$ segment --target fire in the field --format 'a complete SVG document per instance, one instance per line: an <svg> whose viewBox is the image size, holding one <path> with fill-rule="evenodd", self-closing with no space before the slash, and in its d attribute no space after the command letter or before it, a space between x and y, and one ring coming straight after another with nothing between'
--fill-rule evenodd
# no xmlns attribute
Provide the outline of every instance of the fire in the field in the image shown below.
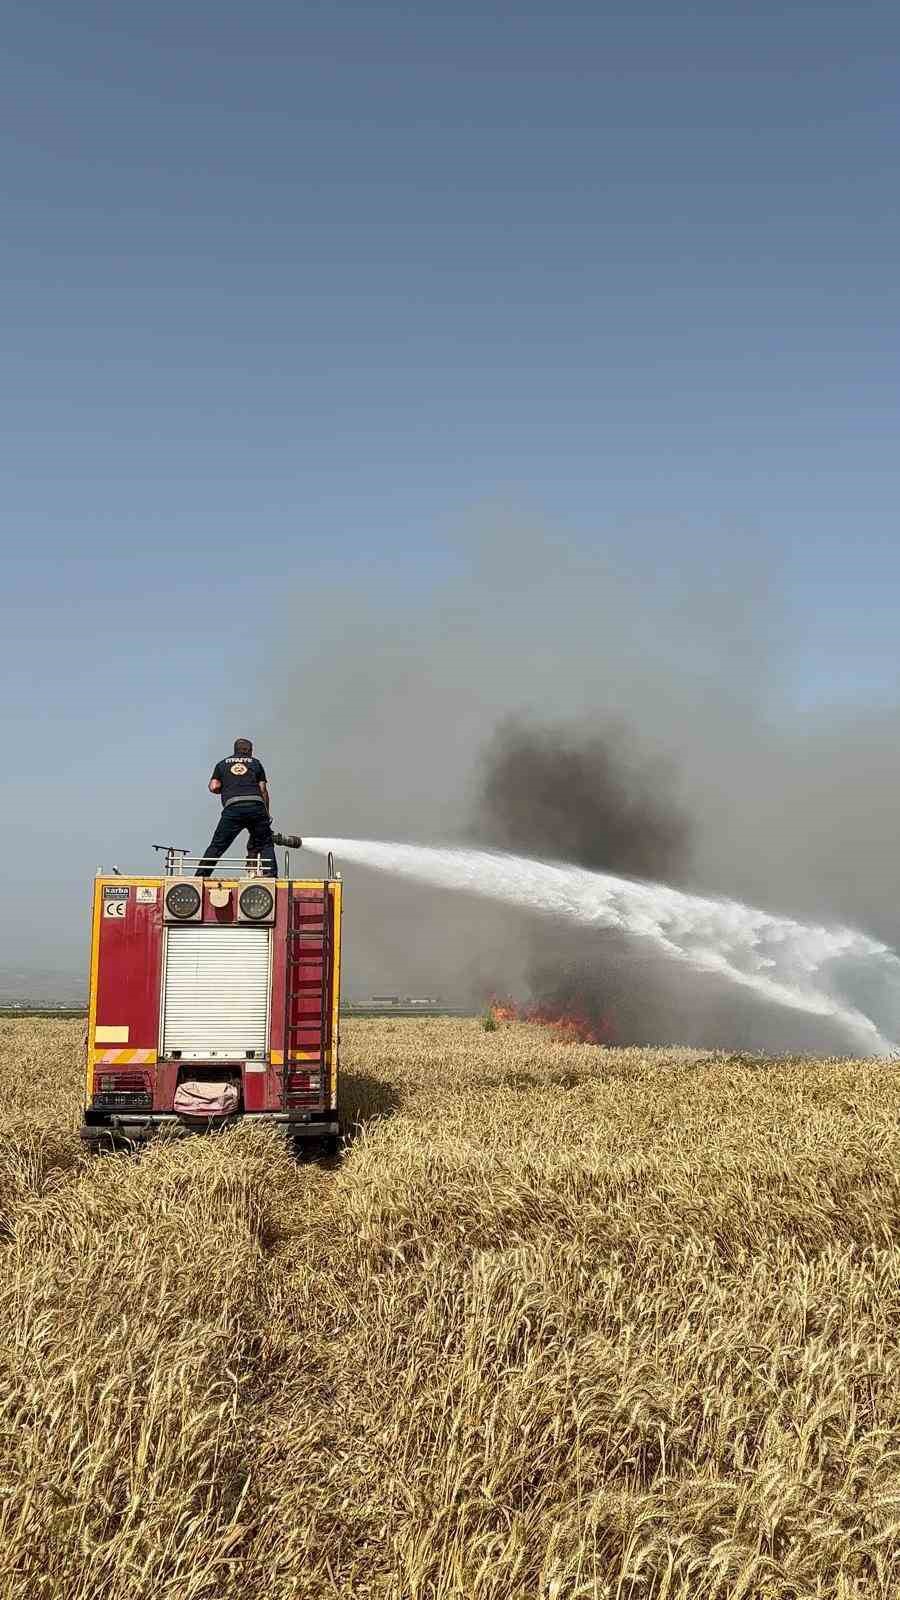
<svg viewBox="0 0 900 1600"><path fill-rule="evenodd" d="M528 1023L549 1027L560 1042L606 1045L614 1041L614 1031L610 1020L606 1018L590 1018L583 1013L562 1011L547 1005L518 1006L513 1000L495 998L490 1002L489 1013L495 1024Z"/></svg>

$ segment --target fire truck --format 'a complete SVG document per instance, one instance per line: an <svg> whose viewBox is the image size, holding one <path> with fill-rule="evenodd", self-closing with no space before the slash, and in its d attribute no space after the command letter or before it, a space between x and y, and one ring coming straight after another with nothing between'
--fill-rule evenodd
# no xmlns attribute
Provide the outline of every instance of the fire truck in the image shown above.
<svg viewBox="0 0 900 1600"><path fill-rule="evenodd" d="M165 857L162 875L132 876L99 871L94 882L83 1141L96 1150L139 1144L161 1134L179 1135L212 1131L246 1119L277 1126L299 1154L334 1152L338 1141L338 1070L342 885L331 856L323 879L292 879L287 851L282 878L262 877L258 860L219 861L214 878L194 876L199 860L172 846L155 846Z"/></svg>

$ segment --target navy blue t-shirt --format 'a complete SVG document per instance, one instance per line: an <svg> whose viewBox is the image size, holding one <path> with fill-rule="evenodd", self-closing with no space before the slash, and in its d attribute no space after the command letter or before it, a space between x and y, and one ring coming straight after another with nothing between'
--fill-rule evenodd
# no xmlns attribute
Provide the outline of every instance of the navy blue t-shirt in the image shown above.
<svg viewBox="0 0 900 1600"><path fill-rule="evenodd" d="M259 790L259 783L266 781L266 774L262 762L253 756L233 754L219 761L214 768L212 776L219 779L221 783L221 800L223 805L233 800L262 800Z"/></svg>

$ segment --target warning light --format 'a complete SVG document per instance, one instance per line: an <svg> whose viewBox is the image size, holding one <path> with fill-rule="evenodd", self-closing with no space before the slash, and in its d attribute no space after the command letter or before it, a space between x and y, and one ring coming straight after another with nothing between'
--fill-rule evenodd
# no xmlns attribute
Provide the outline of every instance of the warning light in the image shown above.
<svg viewBox="0 0 900 1600"><path fill-rule="evenodd" d="M241 890L238 901L239 919L257 923L271 921L274 915L275 899L272 891L260 884L256 883Z"/></svg>
<svg viewBox="0 0 900 1600"><path fill-rule="evenodd" d="M200 890L193 884L188 882L180 882L168 888L165 897L166 918L180 921L199 920L202 913L202 898Z"/></svg>

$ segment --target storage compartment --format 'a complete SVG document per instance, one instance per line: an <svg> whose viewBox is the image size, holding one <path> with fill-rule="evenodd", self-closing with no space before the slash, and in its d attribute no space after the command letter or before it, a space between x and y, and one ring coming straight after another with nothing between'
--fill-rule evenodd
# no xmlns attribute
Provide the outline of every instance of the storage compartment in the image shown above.
<svg viewBox="0 0 900 1600"><path fill-rule="evenodd" d="M246 1058L248 1054L264 1055L268 1042L270 971L270 930L244 924L228 926L205 925L169 926L166 931L165 966L163 989L162 1055L177 1053L184 1059Z"/></svg>

